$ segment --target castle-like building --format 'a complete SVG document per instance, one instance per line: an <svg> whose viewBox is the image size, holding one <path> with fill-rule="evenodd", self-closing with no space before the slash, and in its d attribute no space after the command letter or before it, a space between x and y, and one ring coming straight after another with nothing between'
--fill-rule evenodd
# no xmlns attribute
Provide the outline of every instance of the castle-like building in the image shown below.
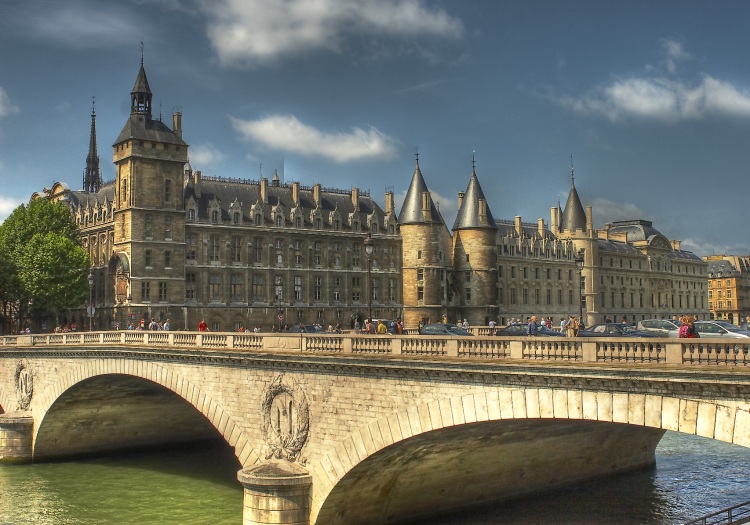
<svg viewBox="0 0 750 525"><path fill-rule="evenodd" d="M276 177L254 181L204 176L191 168L183 135L181 110L174 111L171 127L152 116L152 95L142 61L131 95L131 114L113 145L116 180L102 183L96 144L96 114L92 109L90 142L81 191L72 191L62 182L33 196L68 202L91 258L96 328L103 329L145 319L170 320L172 329L195 329L203 319L214 332L302 323L350 327L356 318L403 318L407 328L424 321L467 319L471 325L486 325L491 319L501 324L535 315L558 318L582 312L588 324L608 319L633 321L687 312L706 317L707 263L662 235L646 220L615 222L598 231L593 228L591 206L584 211L571 173L571 189L564 209L552 206L548 225L541 217L534 223L494 219L473 163L466 190L458 194L458 214L450 230L431 195L420 168L419 155L402 208L396 214L393 191L387 191L382 209L367 191L345 190L283 183ZM86 326L84 307L68 319Z"/></svg>

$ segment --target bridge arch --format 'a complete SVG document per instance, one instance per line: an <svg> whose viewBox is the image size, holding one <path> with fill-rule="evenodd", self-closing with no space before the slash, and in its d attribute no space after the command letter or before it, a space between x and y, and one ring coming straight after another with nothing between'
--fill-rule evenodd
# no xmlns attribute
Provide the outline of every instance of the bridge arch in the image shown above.
<svg viewBox="0 0 750 525"><path fill-rule="evenodd" d="M227 410L198 385L183 376L155 363L136 360L119 359L89 361L74 368L63 374L51 385L43 390L32 404L35 414L34 443L35 453L44 423L54 406L66 392L85 382L95 380L105 381L115 376L135 379L157 385L166 391L180 398L205 417L207 421L224 439L234 449L235 455L242 466L250 466L259 460L244 432Z"/></svg>
<svg viewBox="0 0 750 525"><path fill-rule="evenodd" d="M389 523L392 519L438 512L444 499L446 509L462 506L450 493L457 490L466 505L493 501L486 498L502 485L507 496L525 488L543 490L596 476L653 464L656 445L667 430L710 438L750 448L750 412L747 404L669 396L556 388L516 388L487 390L411 406L362 426L335 446L325 450L313 473L313 494L310 524L346 524L348 509L354 510L362 523ZM508 449L501 466L495 459L500 444ZM432 476L419 469L419 462L431 462ZM570 469L572 477L564 480L555 470ZM473 468L485 469L484 476L468 471ZM363 494L374 494L370 507ZM446 479L445 487L440 484L441 475Z"/></svg>

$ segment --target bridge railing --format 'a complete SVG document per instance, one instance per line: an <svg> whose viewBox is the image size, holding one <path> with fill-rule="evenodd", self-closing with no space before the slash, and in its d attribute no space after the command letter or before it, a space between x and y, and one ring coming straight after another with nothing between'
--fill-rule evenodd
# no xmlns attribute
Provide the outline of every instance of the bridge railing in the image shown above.
<svg viewBox="0 0 750 525"><path fill-rule="evenodd" d="M331 334L237 333L143 331L107 331L103 332L78 332L8 336L0 336L0 349L41 346L134 346L160 348L192 348L268 352L277 351L307 353L448 357L596 363L631 363L724 366L750 366L750 338L746 342L736 339L690 339L526 337L477 336L473 337L455 337L408 335Z"/></svg>

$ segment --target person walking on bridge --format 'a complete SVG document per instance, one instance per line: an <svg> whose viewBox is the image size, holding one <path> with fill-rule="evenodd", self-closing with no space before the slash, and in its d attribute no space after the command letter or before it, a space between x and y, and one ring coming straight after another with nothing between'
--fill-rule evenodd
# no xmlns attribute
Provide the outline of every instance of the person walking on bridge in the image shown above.
<svg viewBox="0 0 750 525"><path fill-rule="evenodd" d="M538 332L538 323L537 325L538 318L535 314L534 316L532 316L527 326L526 334L529 336L536 336Z"/></svg>

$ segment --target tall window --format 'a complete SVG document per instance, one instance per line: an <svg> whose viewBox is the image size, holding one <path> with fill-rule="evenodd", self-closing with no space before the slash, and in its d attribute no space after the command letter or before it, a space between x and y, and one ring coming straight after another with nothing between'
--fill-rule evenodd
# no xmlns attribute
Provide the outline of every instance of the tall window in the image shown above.
<svg viewBox="0 0 750 525"><path fill-rule="evenodd" d="M190 261L191 260L196 260L196 251L197 237L195 233L188 233L186 236L186 260Z"/></svg>
<svg viewBox="0 0 750 525"><path fill-rule="evenodd" d="M171 200L171 185L172 181L169 179L165 179L164 182L164 201L166 202L170 202Z"/></svg>
<svg viewBox="0 0 750 525"><path fill-rule="evenodd" d="M145 259L145 266L148 267L152 267L152 252L150 249L146 249L144 253Z"/></svg>
<svg viewBox="0 0 750 525"><path fill-rule="evenodd" d="M283 299L283 281L281 276L275 276L274 287L275 292L274 297L276 301L281 302Z"/></svg>
<svg viewBox="0 0 750 525"><path fill-rule="evenodd" d="M216 275L209 275L209 301L221 301L221 280L220 276Z"/></svg>
<svg viewBox="0 0 750 525"><path fill-rule="evenodd" d="M171 240L172 238L172 217L170 216L165 216L164 221L164 236L165 240Z"/></svg>
<svg viewBox="0 0 750 525"><path fill-rule="evenodd" d="M361 297L360 282L360 277L352 277L352 302L359 302Z"/></svg>
<svg viewBox="0 0 750 525"><path fill-rule="evenodd" d="M263 240L260 236L253 239L253 262L258 263L262 263L263 253Z"/></svg>
<svg viewBox="0 0 750 525"><path fill-rule="evenodd" d="M243 284L243 279L242 275L236 274L232 274L230 283L231 291L230 289L231 297L231 302L243 302L243 290L242 292Z"/></svg>
<svg viewBox="0 0 750 525"><path fill-rule="evenodd" d="M214 262L219 262L219 252L220 254L219 245L219 235L212 234L209 238L209 261Z"/></svg>
<svg viewBox="0 0 750 525"><path fill-rule="evenodd" d="M255 274L252 278L252 296L254 302L263 302L265 299L265 289L264 276Z"/></svg>
<svg viewBox="0 0 750 525"><path fill-rule="evenodd" d="M232 236L230 243L230 262L241 262L241 236Z"/></svg>
<svg viewBox="0 0 750 525"><path fill-rule="evenodd" d="M316 301L320 301L322 296L322 277L315 277L314 282L314 300Z"/></svg>
<svg viewBox="0 0 750 525"><path fill-rule="evenodd" d="M165 268L170 268L171 266L171 251L167 249L164 253L164 264Z"/></svg>
<svg viewBox="0 0 750 525"><path fill-rule="evenodd" d="M166 302L167 300L167 282L159 282L158 295L159 301L162 302Z"/></svg>
<svg viewBox="0 0 750 525"><path fill-rule="evenodd" d="M294 295L295 301L301 301L302 299L302 278L299 276L295 276L294 279Z"/></svg>
<svg viewBox="0 0 750 525"><path fill-rule="evenodd" d="M143 302L150 302L150 283L146 281L142 282L141 283L141 298Z"/></svg>
<svg viewBox="0 0 750 525"><path fill-rule="evenodd" d="M145 215L144 228L144 234L147 239L151 239L153 236L153 221L152 216L151 214L147 214Z"/></svg>
<svg viewBox="0 0 750 525"><path fill-rule="evenodd" d="M185 289L185 296L186 300L196 300L196 289L195 291L196 283L196 274L191 272L186 274L185 281L186 282Z"/></svg>

